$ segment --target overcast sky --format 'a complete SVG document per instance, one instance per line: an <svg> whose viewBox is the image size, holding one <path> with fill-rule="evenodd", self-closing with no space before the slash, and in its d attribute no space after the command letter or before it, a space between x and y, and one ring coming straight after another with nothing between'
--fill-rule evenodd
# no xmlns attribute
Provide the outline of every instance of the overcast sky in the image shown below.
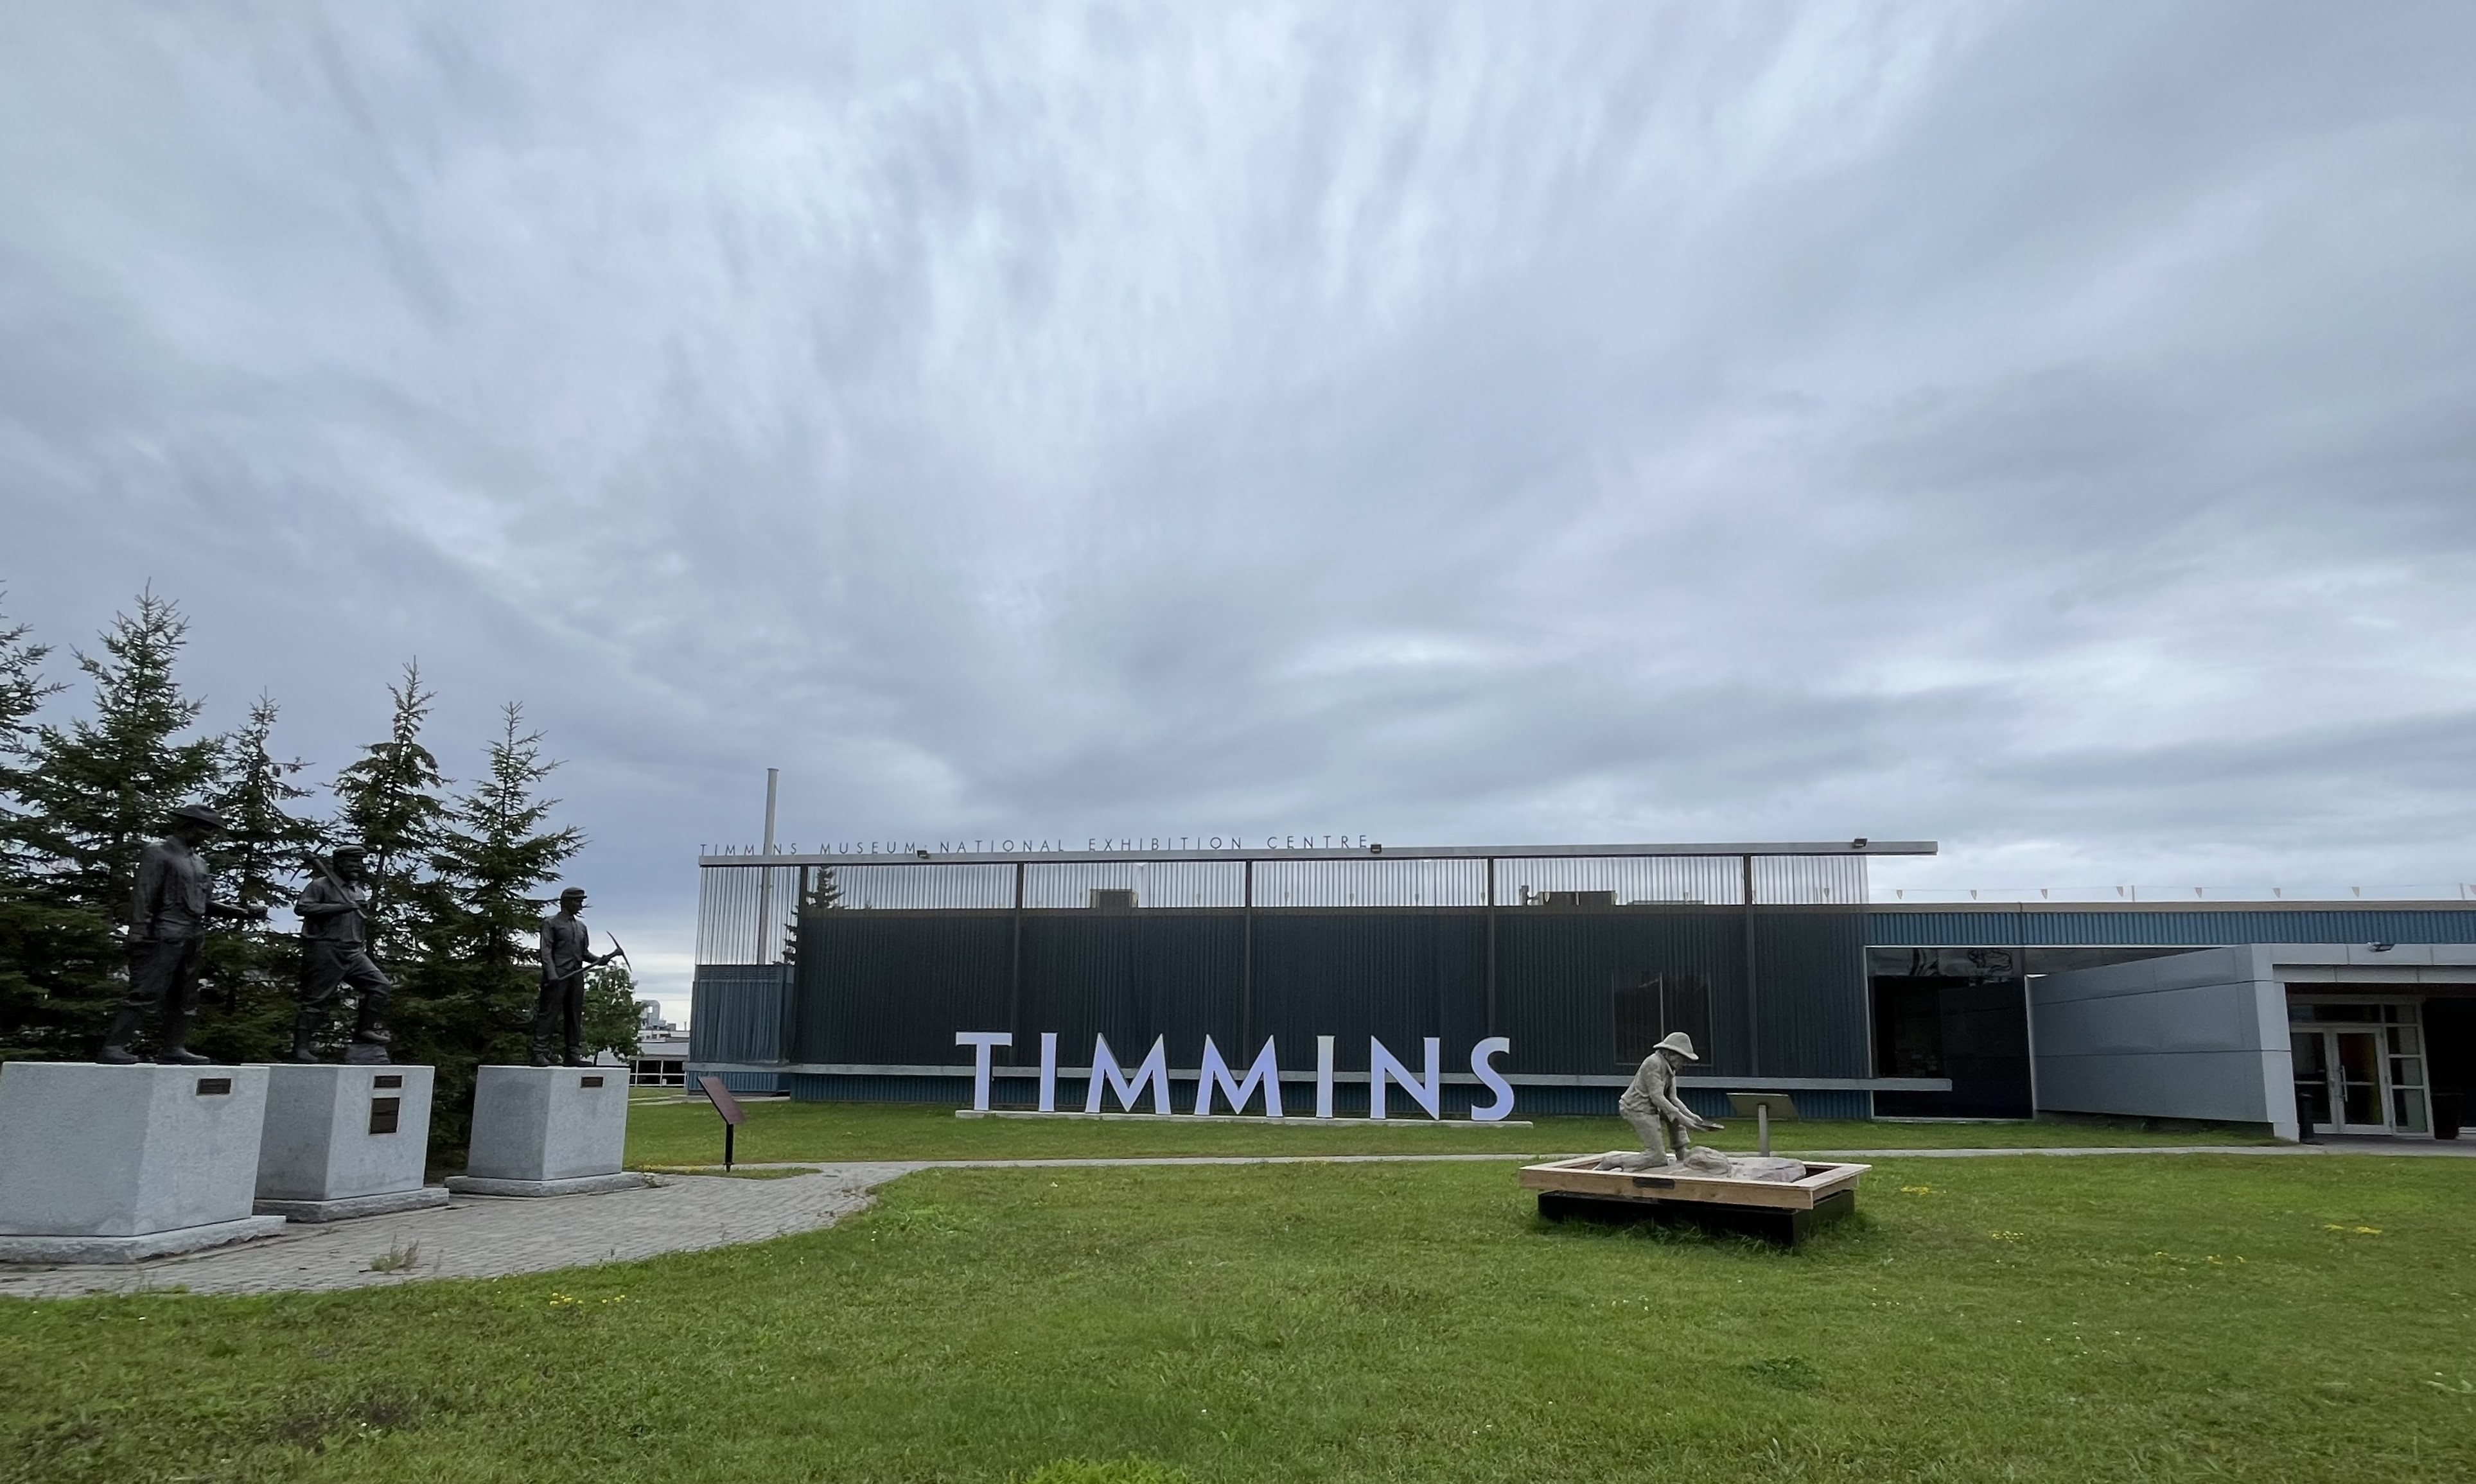
<svg viewBox="0 0 2476 1484"><path fill-rule="evenodd" d="M2476 881L2476 10L2464 4L1056 6L384 6L12 5L0 11L0 569L9 612L75 647L150 581L194 620L186 677L224 726L263 687L322 779L382 730L389 672L415 655L442 695L433 741L465 774L507 699L547 729L566 817L593 837L573 873L668 996L683 994L698 844L756 838L765 766L781 767L786 840L1345 830L1402 844L1919 837L1944 855L1877 869L1878 888Z"/></svg>

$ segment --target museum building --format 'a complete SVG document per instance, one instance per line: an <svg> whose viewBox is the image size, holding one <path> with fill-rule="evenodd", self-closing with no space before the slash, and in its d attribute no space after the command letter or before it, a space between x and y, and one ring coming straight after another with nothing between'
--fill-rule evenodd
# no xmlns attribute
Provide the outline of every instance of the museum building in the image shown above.
<svg viewBox="0 0 2476 1484"><path fill-rule="evenodd" d="M704 854L687 1076L717 1073L739 1092L782 1091L797 1100L967 1103L982 1053L991 1106L1084 1108L1098 1063L1131 1066L1158 1042L1174 1107L1187 1113L1210 1058L1244 1066L1271 1043L1285 1108L1310 1106L1319 1086L1337 1116L1365 1116L1375 1057L1423 1071L1444 1112L1467 1112L1497 1078L1512 1087L1516 1114L1605 1113L1652 1044L1684 1029L1704 1055L1681 1082L1705 1111L1724 1116L1731 1093L1786 1096L1805 1117L2021 1118L2050 1112L2228 1122L2272 1131L2455 1137L2462 1099L2476 1088L2476 903L2463 902L1894 903L1869 901L1869 859L1934 852L1927 842L1409 848L1359 845L1290 848L1291 836L1264 848L982 851L997 842L881 843L862 851ZM957 1036L1003 1043L978 1054Z"/></svg>

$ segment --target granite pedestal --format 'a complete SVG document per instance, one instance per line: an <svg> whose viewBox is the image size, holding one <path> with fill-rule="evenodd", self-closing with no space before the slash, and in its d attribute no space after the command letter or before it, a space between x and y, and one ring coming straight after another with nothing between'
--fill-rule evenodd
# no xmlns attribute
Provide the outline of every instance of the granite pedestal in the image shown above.
<svg viewBox="0 0 2476 1484"><path fill-rule="evenodd" d="M628 1107L628 1079L625 1068L484 1066L479 1069L467 1172L447 1181L453 1193L490 1196L554 1196L637 1188L646 1183L642 1175L622 1173Z"/></svg>
<svg viewBox="0 0 2476 1484"><path fill-rule="evenodd" d="M266 1066L172 1066L18 1061L0 1066L0 1261L60 1263L131 1262L231 1243L282 1229L282 1217L254 1215L253 1206L268 1084Z"/></svg>
<svg viewBox="0 0 2476 1484"><path fill-rule="evenodd" d="M306 1224L441 1205L450 1199L446 1189L423 1185L434 1071L428 1066L281 1064L270 1067L264 1127L257 1168L255 1211Z"/></svg>

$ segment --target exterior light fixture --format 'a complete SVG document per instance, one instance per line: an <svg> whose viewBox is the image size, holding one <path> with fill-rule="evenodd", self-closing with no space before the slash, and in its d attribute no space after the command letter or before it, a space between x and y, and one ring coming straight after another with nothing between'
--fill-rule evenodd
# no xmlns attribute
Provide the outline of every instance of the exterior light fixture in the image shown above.
<svg viewBox="0 0 2476 1484"><path fill-rule="evenodd" d="M2375 942L2367 945L2368 949L2374 952L2387 952L2392 951L2396 945L2392 942Z"/></svg>

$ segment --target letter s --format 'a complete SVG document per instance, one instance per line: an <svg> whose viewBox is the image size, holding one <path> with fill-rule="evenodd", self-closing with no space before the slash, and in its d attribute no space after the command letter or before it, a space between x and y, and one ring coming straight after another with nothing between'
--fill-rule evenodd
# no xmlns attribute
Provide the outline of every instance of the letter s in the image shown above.
<svg viewBox="0 0 2476 1484"><path fill-rule="evenodd" d="M1509 1053L1510 1042L1508 1037L1497 1036L1481 1040L1472 1048L1470 1068L1475 1077L1495 1094L1495 1101L1484 1107L1473 1105L1471 1115L1473 1122L1496 1122L1505 1120L1514 1108L1515 1095L1512 1086L1491 1064L1492 1057Z"/></svg>

